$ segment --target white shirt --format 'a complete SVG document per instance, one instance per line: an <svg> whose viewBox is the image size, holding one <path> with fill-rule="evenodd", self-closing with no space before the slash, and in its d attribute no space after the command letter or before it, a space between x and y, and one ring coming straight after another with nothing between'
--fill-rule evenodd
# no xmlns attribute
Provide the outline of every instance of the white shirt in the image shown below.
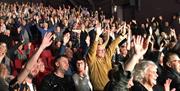
<svg viewBox="0 0 180 91"><path fill-rule="evenodd" d="M27 85L29 86L30 90L31 91L35 91L32 83L28 83L27 81Z"/></svg>

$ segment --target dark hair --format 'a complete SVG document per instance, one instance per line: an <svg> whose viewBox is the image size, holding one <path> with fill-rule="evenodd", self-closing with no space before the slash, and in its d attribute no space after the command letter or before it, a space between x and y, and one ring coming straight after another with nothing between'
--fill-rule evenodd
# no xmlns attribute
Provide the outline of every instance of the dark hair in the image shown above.
<svg viewBox="0 0 180 91"><path fill-rule="evenodd" d="M174 55L179 55L177 53L173 52L169 52L166 54L165 55L163 59L163 63L164 67L166 67L167 69L168 65L167 67L167 62L169 62L171 56Z"/></svg>
<svg viewBox="0 0 180 91"><path fill-rule="evenodd" d="M74 56L75 64L75 69L76 67L75 71L77 72L77 68L76 65L78 61L82 60L83 61L85 65L84 65L86 69L86 63L87 63L85 58L83 56L81 52L77 52Z"/></svg>
<svg viewBox="0 0 180 91"><path fill-rule="evenodd" d="M64 57L68 59L69 58L65 55L60 55L56 56L54 60L52 66L53 64L54 69L56 69L57 68L55 64L58 60L59 61L60 58Z"/></svg>

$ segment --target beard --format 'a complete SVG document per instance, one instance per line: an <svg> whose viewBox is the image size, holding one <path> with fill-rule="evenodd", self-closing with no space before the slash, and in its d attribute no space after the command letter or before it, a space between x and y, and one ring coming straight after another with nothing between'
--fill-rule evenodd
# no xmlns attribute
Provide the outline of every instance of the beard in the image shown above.
<svg viewBox="0 0 180 91"><path fill-rule="evenodd" d="M62 67L60 67L57 69L63 73L64 73L69 70L67 68L67 70Z"/></svg>

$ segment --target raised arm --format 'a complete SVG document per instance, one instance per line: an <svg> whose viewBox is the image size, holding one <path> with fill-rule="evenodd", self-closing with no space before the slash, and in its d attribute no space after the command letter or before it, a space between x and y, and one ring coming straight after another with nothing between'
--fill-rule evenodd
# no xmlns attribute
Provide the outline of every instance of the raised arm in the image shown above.
<svg viewBox="0 0 180 91"><path fill-rule="evenodd" d="M124 29L123 27L121 31L119 31L119 36L114 39L116 40L113 40L111 44L109 46L107 50L107 55L112 56L114 54L115 50L120 42L125 39L127 35L126 35L125 31L126 33L126 24L123 25Z"/></svg>
<svg viewBox="0 0 180 91"><path fill-rule="evenodd" d="M139 61L140 58L143 57L143 56L146 52L148 48L150 38L148 36L148 39L146 40L142 37L141 36L137 36L134 40L133 42L134 44L134 48L135 52L132 56L127 62L126 60L125 66L124 64L125 68L124 67L125 71L129 71L132 72L135 66Z"/></svg>
<svg viewBox="0 0 180 91"><path fill-rule="evenodd" d="M91 62L95 60L91 58L95 58L96 54L97 46L98 46L98 42L99 38L103 31L101 28L101 25L99 24L97 25L96 26L96 36L94 41L92 45L91 45L87 55L88 63L92 63Z"/></svg>
<svg viewBox="0 0 180 91"><path fill-rule="evenodd" d="M66 33L63 38L63 43L61 47L60 48L60 55L63 55L65 53L66 45L69 41L70 39L70 33Z"/></svg>
<svg viewBox="0 0 180 91"><path fill-rule="evenodd" d="M17 78L17 82L15 83L21 84L23 81L27 76L30 72L33 67L37 62L37 60L42 52L46 47L50 46L52 42L51 37L52 39L52 34L50 33L46 33L39 48L36 53L32 56L25 67L25 69L19 74Z"/></svg>

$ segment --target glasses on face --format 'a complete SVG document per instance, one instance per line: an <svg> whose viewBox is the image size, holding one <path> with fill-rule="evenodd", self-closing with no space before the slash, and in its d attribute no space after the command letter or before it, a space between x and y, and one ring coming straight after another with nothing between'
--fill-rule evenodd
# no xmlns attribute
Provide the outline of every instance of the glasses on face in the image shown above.
<svg viewBox="0 0 180 91"><path fill-rule="evenodd" d="M173 60L171 61L172 63L176 62L180 62L180 60Z"/></svg>
<svg viewBox="0 0 180 91"><path fill-rule="evenodd" d="M96 51L100 52L104 52L105 50L106 49L103 49L99 50Z"/></svg>

